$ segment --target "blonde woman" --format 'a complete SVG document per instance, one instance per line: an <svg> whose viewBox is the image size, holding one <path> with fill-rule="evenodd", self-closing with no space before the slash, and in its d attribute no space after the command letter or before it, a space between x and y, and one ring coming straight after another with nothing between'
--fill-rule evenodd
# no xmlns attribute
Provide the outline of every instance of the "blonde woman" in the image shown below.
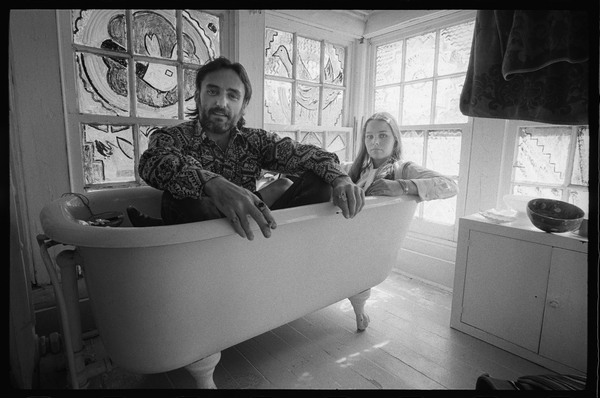
<svg viewBox="0 0 600 398"><path fill-rule="evenodd" d="M452 179L439 173L420 166L412 162L403 160L401 137L397 122L391 114L383 112L373 114L364 124L360 150L354 162L341 164L356 185L364 189L367 196L389 196L412 195L418 196L417 201L425 201L454 197L458 192L458 186ZM365 304L370 295L370 288L349 298L355 312L358 333L364 331L369 323L369 317L364 311Z"/></svg>

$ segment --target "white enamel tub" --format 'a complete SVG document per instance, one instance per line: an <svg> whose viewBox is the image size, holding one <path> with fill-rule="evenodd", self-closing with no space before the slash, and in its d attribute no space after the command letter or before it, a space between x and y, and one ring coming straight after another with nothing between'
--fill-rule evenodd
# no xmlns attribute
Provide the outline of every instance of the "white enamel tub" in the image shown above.
<svg viewBox="0 0 600 398"><path fill-rule="evenodd" d="M96 326L110 359L121 368L140 374L163 372L186 366L229 347L344 299L384 281L398 259L400 248L416 208L414 197L367 197L364 209L354 219L345 219L331 202L273 211L278 226L267 240L253 221L255 238L252 242L237 235L225 219L170 226L135 228L130 226L125 209L130 204L151 215L159 216L161 191L146 187L86 193L90 209L96 214L108 211L121 211L126 219L118 228L81 225L78 221L90 218L90 212L79 197L69 196L53 201L44 208L40 216L45 236L55 242L75 246L82 267Z"/></svg>

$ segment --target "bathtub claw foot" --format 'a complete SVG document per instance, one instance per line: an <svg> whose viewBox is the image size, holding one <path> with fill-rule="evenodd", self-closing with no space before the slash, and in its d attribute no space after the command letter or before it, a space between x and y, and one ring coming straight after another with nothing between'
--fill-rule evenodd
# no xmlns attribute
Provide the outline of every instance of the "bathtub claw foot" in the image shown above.
<svg viewBox="0 0 600 398"><path fill-rule="evenodd" d="M197 388L202 389L217 389L217 388L213 380L213 373L221 357L221 353L219 352L185 366L185 369L190 372L196 381Z"/></svg>
<svg viewBox="0 0 600 398"><path fill-rule="evenodd" d="M357 330L358 333L364 332L368 326L370 321L369 317L364 312L364 308L367 301L371 293L371 289L368 289L355 295L350 297L349 298L354 310L356 318Z"/></svg>

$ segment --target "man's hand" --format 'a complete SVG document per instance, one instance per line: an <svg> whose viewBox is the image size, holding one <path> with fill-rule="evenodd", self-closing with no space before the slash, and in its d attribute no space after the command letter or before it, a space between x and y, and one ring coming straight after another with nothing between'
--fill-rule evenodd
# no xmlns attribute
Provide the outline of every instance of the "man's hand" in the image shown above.
<svg viewBox="0 0 600 398"><path fill-rule="evenodd" d="M349 176L340 176L333 181L333 203L341 209L345 218L352 218L362 210L364 203L365 194L363 189L354 184Z"/></svg>
<svg viewBox="0 0 600 398"><path fill-rule="evenodd" d="M249 224L248 215L256 221L265 237L268 238L271 236L271 229L276 229L276 224L274 219L271 214L270 209L255 195L251 192L230 182L224 178L219 177L212 179L205 183L204 190L208 196L210 196L217 208L227 217L234 229L240 236L249 240L253 240L254 236Z"/></svg>

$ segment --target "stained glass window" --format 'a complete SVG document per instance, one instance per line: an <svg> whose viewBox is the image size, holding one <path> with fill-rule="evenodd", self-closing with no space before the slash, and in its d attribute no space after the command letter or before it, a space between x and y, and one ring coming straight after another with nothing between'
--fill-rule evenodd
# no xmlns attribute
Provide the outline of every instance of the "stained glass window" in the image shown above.
<svg viewBox="0 0 600 398"><path fill-rule="evenodd" d="M207 61L220 55L220 21L218 16L195 10L115 10L78 9L71 11L71 33L77 96L77 105L83 156L84 183L86 189L120 185L143 184L136 172L139 156L147 146L148 133L162 120L177 122L182 121L187 110L195 107L194 96L196 70ZM101 123L93 122L101 115L110 118ZM151 124L141 124L142 119L153 119Z"/></svg>
<svg viewBox="0 0 600 398"><path fill-rule="evenodd" d="M347 81L345 77L347 48L342 45L304 36L296 32L287 32L283 30L267 27L265 31L264 54L264 120L265 128L285 133L301 142L309 142L324 148L332 147L342 161L350 160L351 154L352 127L346 127L344 119Z"/></svg>
<svg viewBox="0 0 600 398"><path fill-rule="evenodd" d="M265 28L265 109L264 113L265 123L286 123L307 126L343 126L345 79L345 67L346 47L339 45L304 37L292 32L287 32L271 28Z"/></svg>

